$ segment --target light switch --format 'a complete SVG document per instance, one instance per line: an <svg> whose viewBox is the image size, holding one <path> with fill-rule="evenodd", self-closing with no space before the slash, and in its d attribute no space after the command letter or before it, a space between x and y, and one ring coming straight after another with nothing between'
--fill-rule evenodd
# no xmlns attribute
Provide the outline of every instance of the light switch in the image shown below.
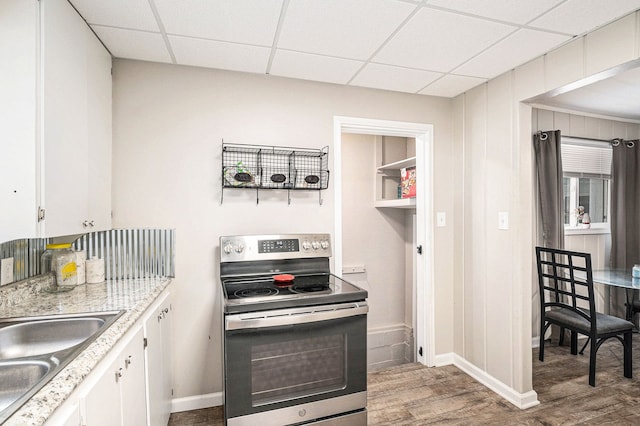
<svg viewBox="0 0 640 426"><path fill-rule="evenodd" d="M14 277L13 273L14 269L14 257L9 258L1 259L0 264L0 285L8 284L14 281Z"/></svg>
<svg viewBox="0 0 640 426"><path fill-rule="evenodd" d="M502 230L506 230L509 229L509 216L508 212L498 212L498 229Z"/></svg>
<svg viewBox="0 0 640 426"><path fill-rule="evenodd" d="M436 220L437 227L445 227L446 225L446 213L444 212L437 212L437 217L436 215L437 222Z"/></svg>

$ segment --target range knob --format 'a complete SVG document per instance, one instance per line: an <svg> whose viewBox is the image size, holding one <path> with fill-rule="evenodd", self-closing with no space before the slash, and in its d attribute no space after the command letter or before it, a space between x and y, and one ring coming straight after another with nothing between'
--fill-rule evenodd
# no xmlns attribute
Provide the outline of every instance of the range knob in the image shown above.
<svg viewBox="0 0 640 426"><path fill-rule="evenodd" d="M320 244L319 242L314 240L311 244L311 245L314 250L318 250L316 249L320 248Z"/></svg>
<svg viewBox="0 0 640 426"><path fill-rule="evenodd" d="M327 240L322 240L320 244L322 249L325 250L329 248L329 241Z"/></svg>
<svg viewBox="0 0 640 426"><path fill-rule="evenodd" d="M311 247L311 245L309 241L308 240L304 240L302 243L302 248L305 250L309 250Z"/></svg>
<svg viewBox="0 0 640 426"><path fill-rule="evenodd" d="M241 253L242 253L244 249L244 245L240 243L241 244L239 244L235 247L235 251L240 254Z"/></svg>
<svg viewBox="0 0 640 426"><path fill-rule="evenodd" d="M233 250L233 246L230 241L229 243L228 241L224 244L223 249L226 254L231 254Z"/></svg>

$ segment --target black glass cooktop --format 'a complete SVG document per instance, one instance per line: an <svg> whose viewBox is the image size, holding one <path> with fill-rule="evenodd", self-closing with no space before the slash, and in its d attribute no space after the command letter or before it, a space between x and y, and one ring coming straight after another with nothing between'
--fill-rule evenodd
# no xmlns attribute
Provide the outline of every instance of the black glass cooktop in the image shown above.
<svg viewBox="0 0 640 426"><path fill-rule="evenodd" d="M367 292L354 285L331 274L321 273L317 274L296 275L292 281L281 283L276 281L270 276L265 276L230 278L223 279L222 283L225 301L225 312L244 312L256 310L273 309L289 307L363 300L367 297Z"/></svg>

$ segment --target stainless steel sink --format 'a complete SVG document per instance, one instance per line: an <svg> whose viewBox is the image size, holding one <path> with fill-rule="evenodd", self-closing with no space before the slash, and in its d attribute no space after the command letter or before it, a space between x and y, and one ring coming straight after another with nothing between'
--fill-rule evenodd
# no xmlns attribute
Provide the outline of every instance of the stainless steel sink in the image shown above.
<svg viewBox="0 0 640 426"><path fill-rule="evenodd" d="M78 317L59 319L28 320L16 323L0 328L0 359L13 359L39 355L56 352L76 345L86 340L99 330L106 323L104 318L91 316L89 317Z"/></svg>
<svg viewBox="0 0 640 426"><path fill-rule="evenodd" d="M41 360L20 360L16 361L4 361L0 362L0 384L1 389L0 396L0 412L13 403L40 381L51 369L54 365L49 362Z"/></svg>
<svg viewBox="0 0 640 426"><path fill-rule="evenodd" d="M123 311L110 311L106 312L0 319L0 423L2 423L39 390L122 315Z"/></svg>

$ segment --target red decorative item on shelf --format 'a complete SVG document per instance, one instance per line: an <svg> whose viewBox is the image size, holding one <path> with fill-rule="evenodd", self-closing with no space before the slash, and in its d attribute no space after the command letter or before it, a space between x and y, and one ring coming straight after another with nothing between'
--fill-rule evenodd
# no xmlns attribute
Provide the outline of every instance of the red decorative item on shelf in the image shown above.
<svg viewBox="0 0 640 426"><path fill-rule="evenodd" d="M416 167L411 167L407 168L401 168L401 179L402 197L403 199L416 197Z"/></svg>

